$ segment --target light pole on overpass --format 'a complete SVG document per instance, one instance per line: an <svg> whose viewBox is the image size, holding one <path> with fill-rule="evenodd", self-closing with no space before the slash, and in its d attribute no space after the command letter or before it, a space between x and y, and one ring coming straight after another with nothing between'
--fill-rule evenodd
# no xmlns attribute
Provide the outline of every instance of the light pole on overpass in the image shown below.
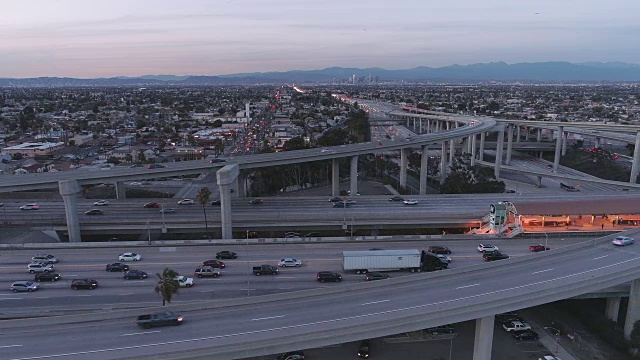
<svg viewBox="0 0 640 360"><path fill-rule="evenodd" d="M548 243L548 236L546 232L543 232L545 236L545 251L546 251Z"/></svg>

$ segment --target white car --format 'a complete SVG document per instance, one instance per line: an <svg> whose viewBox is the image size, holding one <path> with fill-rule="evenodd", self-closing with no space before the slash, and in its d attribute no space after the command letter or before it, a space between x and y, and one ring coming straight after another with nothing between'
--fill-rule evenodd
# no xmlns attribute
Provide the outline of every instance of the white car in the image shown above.
<svg viewBox="0 0 640 360"><path fill-rule="evenodd" d="M105 206L109 205L109 201L107 200L101 200L94 202L93 206Z"/></svg>
<svg viewBox="0 0 640 360"><path fill-rule="evenodd" d="M449 256L442 254L436 254L437 257L443 261L447 262L445 263L450 263L452 260Z"/></svg>
<svg viewBox="0 0 640 360"><path fill-rule="evenodd" d="M417 205L418 203L419 202L415 199L408 199L403 201L403 203L406 205Z"/></svg>
<svg viewBox="0 0 640 360"><path fill-rule="evenodd" d="M140 254L128 252L129 253L123 253L118 256L118 260L122 262L127 261L139 261L141 260L141 256Z"/></svg>
<svg viewBox="0 0 640 360"><path fill-rule="evenodd" d="M546 355L544 356L539 358L538 360L561 360L560 358L552 355Z"/></svg>
<svg viewBox="0 0 640 360"><path fill-rule="evenodd" d="M294 258L283 258L285 259L281 259L278 263L278 266L283 267L298 267L302 266L302 262L301 261Z"/></svg>
<svg viewBox="0 0 640 360"><path fill-rule="evenodd" d="M179 201L178 200L178 205L191 205L195 203L196 202L192 199L183 199Z"/></svg>
<svg viewBox="0 0 640 360"><path fill-rule="evenodd" d="M194 283L194 282L193 278L189 278L181 275L174 278L178 283L180 287L192 287Z"/></svg>
<svg viewBox="0 0 640 360"><path fill-rule="evenodd" d="M498 247L488 244L479 244L477 248L477 249L479 252L490 251L488 252L498 251Z"/></svg>
<svg viewBox="0 0 640 360"><path fill-rule="evenodd" d="M35 210L39 209L39 206L35 203L29 203L31 204L27 204L20 207L20 210Z"/></svg>
<svg viewBox="0 0 640 360"><path fill-rule="evenodd" d="M629 245L634 243L635 242L633 238L628 237L624 236L617 236L612 242L614 245L621 246Z"/></svg>
<svg viewBox="0 0 640 360"><path fill-rule="evenodd" d="M139 182L132 182L128 185L133 186L140 186L143 184Z"/></svg>

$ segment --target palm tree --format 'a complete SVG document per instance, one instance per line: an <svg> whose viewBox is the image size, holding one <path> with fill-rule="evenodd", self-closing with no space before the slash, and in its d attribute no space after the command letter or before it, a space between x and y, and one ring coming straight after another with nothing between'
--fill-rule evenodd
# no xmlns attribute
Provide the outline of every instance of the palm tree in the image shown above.
<svg viewBox="0 0 640 360"><path fill-rule="evenodd" d="M208 204L211 194L211 190L207 187L202 187L198 192L196 196L198 201L202 206L205 220L205 227L208 231L208 225L206 213L206 204Z"/></svg>
<svg viewBox="0 0 640 360"><path fill-rule="evenodd" d="M161 274L155 273L158 278L158 283L154 289L156 293L161 294L163 301L163 306L165 306L166 302L172 303L171 302L173 295L178 293L179 287L179 283L175 279L179 274L175 271L166 267Z"/></svg>

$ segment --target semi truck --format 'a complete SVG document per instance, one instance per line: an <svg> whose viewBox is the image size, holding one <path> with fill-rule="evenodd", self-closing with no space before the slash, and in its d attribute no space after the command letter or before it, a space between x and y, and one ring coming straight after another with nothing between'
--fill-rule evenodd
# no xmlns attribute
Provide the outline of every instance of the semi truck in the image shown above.
<svg viewBox="0 0 640 360"><path fill-rule="evenodd" d="M358 251L343 251L343 269L346 271L352 271L358 274L363 274L372 271L380 271L405 270L413 272L442 270L447 268L448 264L433 254L415 249L408 250L380 250Z"/></svg>

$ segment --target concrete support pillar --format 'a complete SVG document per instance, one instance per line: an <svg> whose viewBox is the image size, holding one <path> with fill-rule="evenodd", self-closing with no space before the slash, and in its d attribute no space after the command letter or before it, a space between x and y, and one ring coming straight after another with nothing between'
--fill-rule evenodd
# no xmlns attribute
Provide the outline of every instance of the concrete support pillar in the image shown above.
<svg viewBox="0 0 640 360"><path fill-rule="evenodd" d="M564 156L566 155L567 144L568 140L568 133L565 132L563 135L564 135L562 139L562 150L561 155Z"/></svg>
<svg viewBox="0 0 640 360"><path fill-rule="evenodd" d="M530 141L530 131L531 129L527 127L526 130L525 140L528 141Z"/></svg>
<svg viewBox="0 0 640 360"><path fill-rule="evenodd" d="M239 176L233 180L232 186L233 192L231 193L231 197L236 198L240 197L239 196L240 191L239 188L240 187Z"/></svg>
<svg viewBox="0 0 640 360"><path fill-rule="evenodd" d="M426 122L426 133L430 133L432 132L431 129L431 124L430 119L427 119Z"/></svg>
<svg viewBox="0 0 640 360"><path fill-rule="evenodd" d="M617 322L618 322L619 310L620 309L621 297L609 297L606 301L606 307L605 314L606 318L612 321Z"/></svg>
<svg viewBox="0 0 640 360"><path fill-rule="evenodd" d="M470 153L470 141L469 137L468 137L463 138L463 139L461 151L462 154L466 153Z"/></svg>
<svg viewBox="0 0 640 360"><path fill-rule="evenodd" d="M235 182L239 174L239 168L237 164L230 165L227 165L223 167L216 172L217 179L217 183L219 187L221 206L221 217L222 239L233 239L233 233L231 205L231 187Z"/></svg>
<svg viewBox="0 0 640 360"><path fill-rule="evenodd" d="M501 127L498 131L498 135L497 142L495 162L494 175L498 180L500 176L500 168L502 161L504 142L504 127Z"/></svg>
<svg viewBox="0 0 640 360"><path fill-rule="evenodd" d="M475 336L474 345L473 360L491 360L492 344L493 340L494 324L495 319L494 316L488 316L476 320L475 329Z"/></svg>
<svg viewBox="0 0 640 360"><path fill-rule="evenodd" d="M116 199L126 199L126 194L125 183L122 181L117 181L115 184L116 195Z"/></svg>
<svg viewBox="0 0 640 360"><path fill-rule="evenodd" d="M246 196L246 177L241 174L239 174L236 180L237 187L236 190L236 197L241 198L247 197Z"/></svg>
<svg viewBox="0 0 640 360"><path fill-rule="evenodd" d="M440 184L444 184L447 175L447 171L446 160L447 154L446 141L441 142L441 148L440 169Z"/></svg>
<svg viewBox="0 0 640 360"><path fill-rule="evenodd" d="M422 134L423 132L423 119L421 118L420 117L419 122L418 134Z"/></svg>
<svg viewBox="0 0 640 360"><path fill-rule="evenodd" d="M352 158L351 156L350 169L350 188L351 196L356 196L358 192L358 156L353 156Z"/></svg>
<svg viewBox="0 0 640 360"><path fill-rule="evenodd" d="M558 129L558 135L556 140L556 144L554 158L553 172L556 173L558 172L559 163L561 154L561 147L563 135L563 128L561 125Z"/></svg>
<svg viewBox="0 0 640 360"><path fill-rule="evenodd" d="M414 133L416 132L416 118L414 117L411 119L413 120L413 124L412 128Z"/></svg>
<svg viewBox="0 0 640 360"><path fill-rule="evenodd" d="M408 148L405 148L401 149L400 169L399 180L399 184L401 188L406 188L407 184L406 185L407 179L408 157L409 157L410 149Z"/></svg>
<svg viewBox="0 0 640 360"><path fill-rule="evenodd" d="M480 142L479 157L479 161L483 161L484 151L485 140L486 134L487 133L483 132L480 135Z"/></svg>
<svg viewBox="0 0 640 360"><path fill-rule="evenodd" d="M77 204L77 194L81 192L82 189L76 180L61 180L59 183L59 192L62 197L64 202L68 233L69 238L69 242L76 243L81 242L80 226L78 217Z"/></svg>
<svg viewBox="0 0 640 360"><path fill-rule="evenodd" d="M537 176L536 188L537 187L539 188L542 187L542 176Z"/></svg>
<svg viewBox="0 0 640 360"><path fill-rule="evenodd" d="M537 142L541 142L542 138L542 129L538 128L540 129L537 129Z"/></svg>
<svg viewBox="0 0 640 360"><path fill-rule="evenodd" d="M517 125L516 126L516 143L519 143L521 140L521 126Z"/></svg>
<svg viewBox="0 0 640 360"><path fill-rule="evenodd" d="M514 125L512 124L508 124L507 131L507 150L505 163L506 165L510 165L511 158L512 154L513 142L513 131Z"/></svg>
<svg viewBox="0 0 640 360"><path fill-rule="evenodd" d="M632 183L636 183L637 178L640 168L640 130L636 135L635 147L634 150L632 164L631 174L629 182Z"/></svg>
<svg viewBox="0 0 640 360"><path fill-rule="evenodd" d="M456 140L455 139L449 141L449 157L448 162L449 166L453 166L453 162L455 155L455 144Z"/></svg>
<svg viewBox="0 0 640 360"><path fill-rule="evenodd" d="M421 160L420 177L420 195L426 195L427 181L428 161L429 157L428 152L428 147L427 145L423 145L421 150L422 150Z"/></svg>
<svg viewBox="0 0 640 360"><path fill-rule="evenodd" d="M476 154L476 147L477 149L476 142L477 137L475 133L474 135L471 136L471 160L470 164L471 166L475 166Z"/></svg>
<svg viewBox="0 0 640 360"><path fill-rule="evenodd" d="M596 137L595 140L594 148L598 148L601 147L601 139L600 137Z"/></svg>
<svg viewBox="0 0 640 360"><path fill-rule="evenodd" d="M332 196L339 196L340 193L339 188L339 159L335 158L333 159L332 160Z"/></svg>
<svg viewBox="0 0 640 360"><path fill-rule="evenodd" d="M637 279L632 282L630 292L629 299L626 316L624 327L624 334L627 339L629 339L633 326L636 321L640 320L640 279Z"/></svg>

